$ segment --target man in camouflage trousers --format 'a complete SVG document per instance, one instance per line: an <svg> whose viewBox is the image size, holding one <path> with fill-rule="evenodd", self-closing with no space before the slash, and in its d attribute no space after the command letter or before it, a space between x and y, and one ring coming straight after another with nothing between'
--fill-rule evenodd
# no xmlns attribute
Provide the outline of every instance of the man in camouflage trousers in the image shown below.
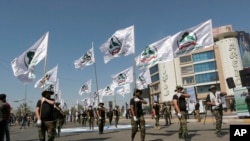
<svg viewBox="0 0 250 141"><path fill-rule="evenodd" d="M227 93L225 92L216 91L216 87L215 85L211 85L209 89L210 93L207 95L206 102L208 106L211 106L214 117L215 115L216 123L216 131L217 137L222 137L221 131L222 121L223 112L222 109L223 109L222 106L223 103L222 102L221 97L227 95Z"/></svg>
<svg viewBox="0 0 250 141"><path fill-rule="evenodd" d="M145 121L144 114L142 108L142 104L147 104L147 100L146 102L141 96L142 95L142 91L138 89L137 88L134 92L133 97L130 101L130 106L132 118L131 117L131 122L132 130L131 137L132 141L134 141L134 138L138 130L138 126L140 127L141 139L141 141L145 141L145 129L146 131L145 125Z"/></svg>
<svg viewBox="0 0 250 141"><path fill-rule="evenodd" d="M188 136L188 131L186 117L187 112L186 111L187 107L186 109L186 98L188 98L191 96L188 94L183 92L183 89L185 89L181 86L177 86L176 89L176 93L173 97L173 103L176 113L176 114L179 119L180 126L179 131L179 138L190 139L189 134Z"/></svg>
<svg viewBox="0 0 250 141"><path fill-rule="evenodd" d="M163 103L162 111L161 111L164 116L165 122L165 124L166 126L171 124L170 110L170 104L167 105L166 103Z"/></svg>
<svg viewBox="0 0 250 141"><path fill-rule="evenodd" d="M105 113L106 109L104 107L104 103L100 102L99 105L98 109L97 110L98 124L99 130L99 134L103 134L103 132L105 124Z"/></svg>
<svg viewBox="0 0 250 141"><path fill-rule="evenodd" d="M60 103L57 102L54 107L54 114L56 122L57 136L60 137L61 128L62 128L64 121L65 115L60 106L59 107Z"/></svg>
<svg viewBox="0 0 250 141"><path fill-rule="evenodd" d="M114 118L115 122L115 126L117 129L117 127L119 120L119 114L120 116L119 110L119 106L118 107L117 105L113 111Z"/></svg>

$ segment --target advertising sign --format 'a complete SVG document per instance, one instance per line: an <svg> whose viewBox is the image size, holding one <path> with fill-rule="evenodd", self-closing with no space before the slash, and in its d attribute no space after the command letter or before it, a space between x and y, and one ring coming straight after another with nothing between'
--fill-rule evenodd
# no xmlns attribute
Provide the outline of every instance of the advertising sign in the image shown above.
<svg viewBox="0 0 250 141"><path fill-rule="evenodd" d="M236 111L238 116L249 116L249 114L246 103L245 104L245 99L248 94L248 88L250 88L250 87L243 87L239 88L235 88L234 91L234 92L236 107Z"/></svg>

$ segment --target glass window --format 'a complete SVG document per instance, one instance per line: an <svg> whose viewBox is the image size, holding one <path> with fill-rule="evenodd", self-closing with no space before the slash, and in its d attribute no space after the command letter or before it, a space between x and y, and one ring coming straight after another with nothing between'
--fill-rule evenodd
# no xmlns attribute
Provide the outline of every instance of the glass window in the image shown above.
<svg viewBox="0 0 250 141"><path fill-rule="evenodd" d="M183 82L183 85L193 84L194 82L194 76L187 76L189 77L184 77L182 78Z"/></svg>
<svg viewBox="0 0 250 141"><path fill-rule="evenodd" d="M158 81L159 81L159 74L157 74L152 76L151 75L151 79L152 83Z"/></svg>
<svg viewBox="0 0 250 141"><path fill-rule="evenodd" d="M191 65L189 66L181 67L181 72L182 74L186 74L193 73L193 66Z"/></svg>
<svg viewBox="0 0 250 141"><path fill-rule="evenodd" d="M180 57L180 63L185 63L193 61L192 60L191 55L187 55L189 56L184 56Z"/></svg>
<svg viewBox="0 0 250 141"><path fill-rule="evenodd" d="M194 54L193 54L192 58L193 56L193 62L198 62L206 60L214 59L215 57L214 56L214 52L212 51L207 51L209 52L205 52Z"/></svg>
<svg viewBox="0 0 250 141"><path fill-rule="evenodd" d="M149 88L151 88L151 93L153 93L159 90L159 84L154 84L156 85L153 85Z"/></svg>
<svg viewBox="0 0 250 141"><path fill-rule="evenodd" d="M217 81L218 80L217 73L218 72L211 72L213 73L208 73L200 74L196 75L195 78L197 84L200 83L204 83L208 82Z"/></svg>
<svg viewBox="0 0 250 141"><path fill-rule="evenodd" d="M211 85L205 85L203 86L197 86L197 93L208 93L211 91L208 90ZM220 91L220 85L218 84L216 84L217 90Z"/></svg>
<svg viewBox="0 0 250 141"><path fill-rule="evenodd" d="M158 64L150 68L150 74L154 74L154 73L158 72Z"/></svg>
<svg viewBox="0 0 250 141"><path fill-rule="evenodd" d="M200 72L212 70L216 70L216 65L214 60L213 62L209 62L197 64L194 64L194 71L196 72Z"/></svg>

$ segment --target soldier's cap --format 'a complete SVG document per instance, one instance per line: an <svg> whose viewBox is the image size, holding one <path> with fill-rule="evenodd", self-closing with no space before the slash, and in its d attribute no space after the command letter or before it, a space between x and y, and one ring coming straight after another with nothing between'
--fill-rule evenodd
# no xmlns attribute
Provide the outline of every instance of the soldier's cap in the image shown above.
<svg viewBox="0 0 250 141"><path fill-rule="evenodd" d="M53 95L54 93L55 92L51 91L46 90L42 92L42 96L44 97L48 94Z"/></svg>
<svg viewBox="0 0 250 141"><path fill-rule="evenodd" d="M100 102L99 105L104 105L104 103L102 102Z"/></svg>
<svg viewBox="0 0 250 141"><path fill-rule="evenodd" d="M183 89L183 87L179 85L177 85L176 88L176 90L181 89Z"/></svg>
<svg viewBox="0 0 250 141"><path fill-rule="evenodd" d="M138 93L142 94L142 90L136 89L135 88L135 93L140 92Z"/></svg>
<svg viewBox="0 0 250 141"><path fill-rule="evenodd" d="M216 89L216 86L215 85L211 85L208 90L211 91L212 89Z"/></svg>
<svg viewBox="0 0 250 141"><path fill-rule="evenodd" d="M0 94L0 99L2 100L6 99L6 94Z"/></svg>

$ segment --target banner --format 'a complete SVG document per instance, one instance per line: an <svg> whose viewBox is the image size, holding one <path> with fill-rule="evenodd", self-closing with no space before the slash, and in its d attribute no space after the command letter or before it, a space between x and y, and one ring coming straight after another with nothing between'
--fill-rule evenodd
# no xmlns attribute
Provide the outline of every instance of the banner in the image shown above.
<svg viewBox="0 0 250 141"><path fill-rule="evenodd" d="M136 88L137 88L141 90L149 87L147 86L152 83L151 80L150 72L149 69L144 69L139 75L137 80L136 83Z"/></svg>
<svg viewBox="0 0 250 141"><path fill-rule="evenodd" d="M40 38L35 44L23 53L23 54L16 58L11 62L11 66L13 71L14 76L18 78L21 82L25 84L29 83L34 80L36 76L35 77L34 70L36 65L43 59L47 56L47 52L48 40L49 33L48 32Z"/></svg>
<svg viewBox="0 0 250 141"><path fill-rule="evenodd" d="M129 68L119 73L115 74L112 75L113 83L115 87L121 86L126 84L129 83L133 82L133 67L129 67Z"/></svg>
<svg viewBox="0 0 250 141"><path fill-rule="evenodd" d="M76 69L82 69L87 66L92 65L95 61L94 55L94 51L93 47L89 50L82 56L78 59L74 61L74 65Z"/></svg>
<svg viewBox="0 0 250 141"><path fill-rule="evenodd" d="M88 93L92 92L91 91L91 87L92 79L88 80L90 81L85 82L79 90L79 93L80 95Z"/></svg>
<svg viewBox="0 0 250 141"><path fill-rule="evenodd" d="M166 37L158 41L147 46L140 54L140 55L135 58L136 64L140 69L144 68L148 68L156 64L165 62L173 60L173 50L172 46L171 37L169 36Z"/></svg>
<svg viewBox="0 0 250 141"><path fill-rule="evenodd" d="M107 63L112 59L116 57L126 56L135 52L134 41L134 26L131 26L124 29L118 30L108 39L108 41L101 45L100 49L103 54L104 52L104 62Z"/></svg>
<svg viewBox="0 0 250 141"><path fill-rule="evenodd" d="M172 39L174 55L174 57L178 57L185 54L196 50L205 48L213 46L214 42L213 37L212 24L212 20L210 19L198 25L188 29L181 31L177 33L171 37Z"/></svg>

